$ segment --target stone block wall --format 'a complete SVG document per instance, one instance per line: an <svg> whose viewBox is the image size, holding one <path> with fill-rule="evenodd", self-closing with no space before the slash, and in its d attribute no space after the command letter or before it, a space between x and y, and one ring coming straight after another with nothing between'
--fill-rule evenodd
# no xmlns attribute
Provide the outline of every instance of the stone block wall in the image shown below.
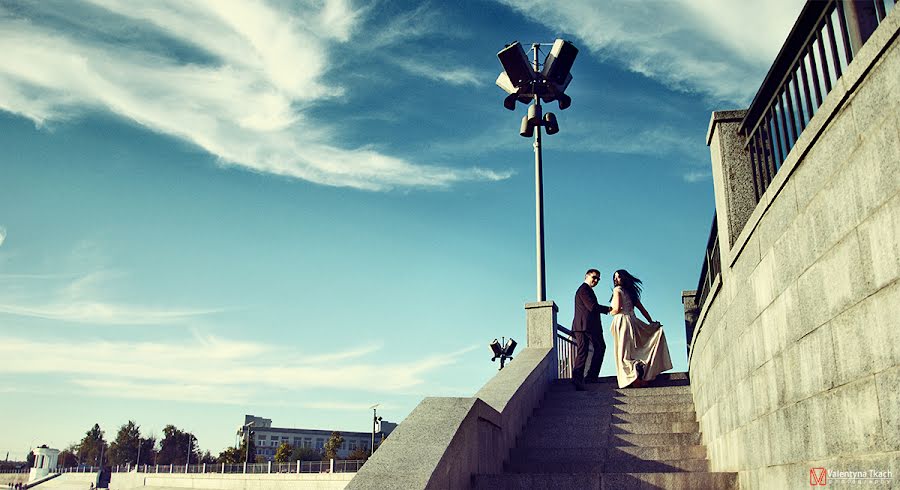
<svg viewBox="0 0 900 490"><path fill-rule="evenodd" d="M859 53L821 106L730 248L730 235L722 239L722 283L701 308L691 345L690 374L696 409L713 471L739 471L742 488L797 488L809 485L810 468L819 467L837 471L882 470L893 472L893 487L900 487L900 47L898 43L899 11L895 8ZM728 210L717 209L718 216L728 216ZM831 480L828 486L841 486L841 482ZM720 235L732 229L720 226Z"/></svg>

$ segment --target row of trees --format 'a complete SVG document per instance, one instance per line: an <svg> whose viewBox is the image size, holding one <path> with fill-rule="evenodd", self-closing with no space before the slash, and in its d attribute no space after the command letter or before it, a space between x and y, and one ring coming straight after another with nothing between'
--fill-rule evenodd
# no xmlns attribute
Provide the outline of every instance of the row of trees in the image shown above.
<svg viewBox="0 0 900 490"><path fill-rule="evenodd" d="M170 424L163 429L163 437L159 441L152 435L145 437L141 436L140 427L134 421L130 420L120 427L113 442L109 442L104 438L105 433L97 423L86 432L84 437L79 443L73 444L59 453L59 465L66 467L81 465L98 466L104 465L167 464L184 465L190 457L190 464L215 463L217 459L212 457L208 451L200 452L195 436Z"/></svg>
<svg viewBox="0 0 900 490"><path fill-rule="evenodd" d="M195 435L168 424L163 430L163 437L158 442L155 436L141 436L140 426L130 420L121 426L112 442L107 442L102 429L96 424L86 432L83 439L60 452L59 465L65 467L119 465L135 464L185 465L189 460L191 464L215 463L242 464L249 455L250 461L266 460L255 456L256 449L253 437L246 437L239 446L228 447L215 458L207 451L200 452ZM332 432L322 451L283 443L277 449L274 458L276 462L284 463L324 459L338 459L337 454L344 440L340 432ZM366 460L370 454L364 449L360 448L351 452L347 459Z"/></svg>

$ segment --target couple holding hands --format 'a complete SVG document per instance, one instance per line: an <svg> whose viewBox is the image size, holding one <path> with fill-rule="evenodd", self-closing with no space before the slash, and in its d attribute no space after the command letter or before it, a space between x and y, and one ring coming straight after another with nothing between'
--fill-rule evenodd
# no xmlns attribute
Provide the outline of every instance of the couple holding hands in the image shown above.
<svg viewBox="0 0 900 490"><path fill-rule="evenodd" d="M611 329L615 354L617 379L619 388L644 386L662 372L672 368L668 347L661 324L653 320L640 301L642 281L623 269L617 270L613 276L614 289L609 306L599 305L593 289L600 281L600 271L590 268L586 273L584 283L579 286L575 296L575 311L572 328L576 344L576 356L573 369L573 382L577 391L585 391L584 383L596 383L606 347L602 334L601 314L613 315ZM589 345L593 347L589 371L585 376L584 369L587 361ZM649 323L639 320L634 311L636 307Z"/></svg>

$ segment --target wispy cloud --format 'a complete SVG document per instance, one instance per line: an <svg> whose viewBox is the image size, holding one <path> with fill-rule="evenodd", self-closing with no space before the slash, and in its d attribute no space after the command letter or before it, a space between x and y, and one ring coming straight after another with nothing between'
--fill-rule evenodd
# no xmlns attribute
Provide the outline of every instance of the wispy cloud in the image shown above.
<svg viewBox="0 0 900 490"><path fill-rule="evenodd" d="M714 100L745 104L752 98L802 6L802 0L765 0L750 2L710 0L674 0L663 2L635 2L608 0L573 0L565 2L544 2L536 0L499 0L532 20L542 23L567 35L574 35L590 51L601 58L613 60L632 70L679 90L702 93Z"/></svg>
<svg viewBox="0 0 900 490"><path fill-rule="evenodd" d="M7 231L5 227L1 226L0 227L0 246L2 246L5 240L7 235Z"/></svg>
<svg viewBox="0 0 900 490"><path fill-rule="evenodd" d="M683 174L683 179L687 182L692 183L708 181L712 176L710 171L691 171Z"/></svg>
<svg viewBox="0 0 900 490"><path fill-rule="evenodd" d="M100 271L76 276L56 275L34 275L33 279L56 279L61 277L69 279L40 299L31 295L25 296L4 290L4 300L0 304L0 314L39 318L49 320L102 326L123 325L156 325L179 324L190 318L217 313L224 310L214 308L198 309L171 307L155 307L115 302L103 297L111 279L121 274L109 271ZM0 278L10 278L13 276L5 275Z"/></svg>
<svg viewBox="0 0 900 490"><path fill-rule="evenodd" d="M455 363L464 355L478 347L470 346L450 353L405 359L396 358L389 362L358 359L363 353L374 354L375 349L355 348L333 353L333 358L342 362L324 363L315 356L307 356L282 346L249 341L197 336L192 340L176 342L124 342L94 341L40 342L25 338L12 337L0 338L0 357L6 361L8 374L52 374L70 378L70 383L104 396L240 404L252 401L259 393L276 388L291 393L313 388L323 388L352 391L393 392L406 390L422 385L430 373Z"/></svg>
<svg viewBox="0 0 900 490"><path fill-rule="evenodd" d="M350 148L339 146L337 131L320 121L311 119L309 109L331 102L347 89L327 79L330 49L352 38L364 12L341 0L300 2L282 10L260 2L176 2L133 3L116 0L95 0L88 3L101 26L120 26L100 32L91 22L79 18L88 10L84 4L66 4L62 13L49 14L40 3L16 10L0 7L0 48L5 54L0 70L0 109L29 118L40 126L94 111L107 111L163 134L191 142L219 158L222 164L330 185L382 191L393 187L444 187L464 181L506 179L509 172L477 168L444 167L397 158L366 147ZM472 75L460 70L451 77L436 76L447 83L472 83ZM65 23L52 19L65 14ZM32 19L21 11L36 12ZM423 67L420 75L432 73Z"/></svg>

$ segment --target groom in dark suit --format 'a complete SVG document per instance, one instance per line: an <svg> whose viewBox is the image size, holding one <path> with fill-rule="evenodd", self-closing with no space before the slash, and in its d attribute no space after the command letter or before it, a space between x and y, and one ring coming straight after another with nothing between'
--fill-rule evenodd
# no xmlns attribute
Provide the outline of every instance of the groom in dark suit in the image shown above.
<svg viewBox="0 0 900 490"><path fill-rule="evenodd" d="M604 355L606 346L603 338L600 314L609 314L610 307L599 305L593 289L599 282L600 272L595 269L590 269L586 272L584 282L579 287L575 296L575 312L572 326L572 330L576 343L576 356L572 376L576 390L585 391L584 383L597 383L601 363ZM584 377L584 368L587 360L589 342L593 347L593 353L588 373Z"/></svg>

